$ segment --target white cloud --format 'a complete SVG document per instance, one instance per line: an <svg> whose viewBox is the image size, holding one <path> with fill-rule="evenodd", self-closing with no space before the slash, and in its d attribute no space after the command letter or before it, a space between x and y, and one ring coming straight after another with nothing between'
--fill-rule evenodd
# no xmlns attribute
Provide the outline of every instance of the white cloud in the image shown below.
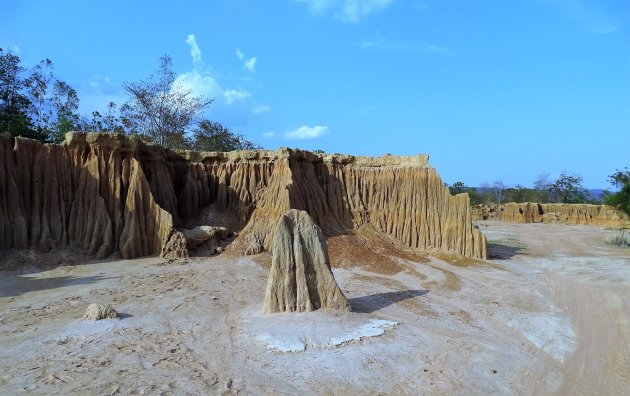
<svg viewBox="0 0 630 396"><path fill-rule="evenodd" d="M318 138L326 134L328 130L328 126L315 126L311 127L307 126L302 126L296 129L285 133L284 137L288 139L311 139Z"/></svg>
<svg viewBox="0 0 630 396"><path fill-rule="evenodd" d="M255 71L256 61L256 57L252 57L244 62L244 68L250 72L252 73Z"/></svg>
<svg viewBox="0 0 630 396"><path fill-rule="evenodd" d="M190 49L191 56L195 65L201 65L202 63L202 56L201 51L196 41L196 38L194 34L190 34L187 36L186 43L189 45Z"/></svg>
<svg viewBox="0 0 630 396"><path fill-rule="evenodd" d="M257 58L254 56L248 59L246 59L246 57L244 53L239 49L241 48L236 48L236 52L235 53L238 59L243 62L243 68L249 72L251 73L255 72L255 70Z"/></svg>
<svg viewBox="0 0 630 396"><path fill-rule="evenodd" d="M272 109L270 106L266 105L256 105L252 111L253 114L258 115L264 114L272 111Z"/></svg>
<svg viewBox="0 0 630 396"><path fill-rule="evenodd" d="M335 18L348 23L355 23L359 22L373 12L382 10L389 6L392 0L295 0L299 2L307 4L313 13L318 14L323 14L328 12L332 12Z"/></svg>
<svg viewBox="0 0 630 396"><path fill-rule="evenodd" d="M238 102L242 102L252 97L251 93L245 90L226 90L224 93L225 100L228 105Z"/></svg>
<svg viewBox="0 0 630 396"><path fill-rule="evenodd" d="M362 48L368 50L382 50L403 52L412 53L424 53L447 54L451 52L448 48L435 45L425 45L412 42L396 41L391 41L384 37L376 40L368 40L358 43Z"/></svg>
<svg viewBox="0 0 630 396"><path fill-rule="evenodd" d="M203 61L201 50L198 45L194 33L187 36L186 42L189 46L193 65L193 69L187 72L178 75L174 84L174 89L182 89L191 91L196 96L201 96L214 99L216 104L220 104L228 106L246 102L252 98L252 94L248 91L244 89L229 89L222 87L215 77L205 65ZM237 48L237 56L240 51Z"/></svg>
<svg viewBox="0 0 630 396"><path fill-rule="evenodd" d="M240 49L238 48L237 48L235 53L236 53L237 58L242 61L244 59L244 55Z"/></svg>
<svg viewBox="0 0 630 396"><path fill-rule="evenodd" d="M276 136L275 132L266 132L262 134L264 138L272 138Z"/></svg>
<svg viewBox="0 0 630 396"><path fill-rule="evenodd" d="M92 76L89 82L89 85L95 94L108 94L113 93L118 91L118 88L113 85L110 76L103 76L96 74Z"/></svg>
<svg viewBox="0 0 630 396"><path fill-rule="evenodd" d="M423 52L429 52L446 54L451 52L449 49L441 46L432 45L428 45L423 48Z"/></svg>
<svg viewBox="0 0 630 396"><path fill-rule="evenodd" d="M197 96L203 96L216 99L224 97L224 90L210 73L206 71L197 69L194 69L190 71L179 75L174 83L176 87L192 91L193 94Z"/></svg>
<svg viewBox="0 0 630 396"><path fill-rule="evenodd" d="M20 49L18 45L13 45L10 49L14 54L19 55L20 53Z"/></svg>

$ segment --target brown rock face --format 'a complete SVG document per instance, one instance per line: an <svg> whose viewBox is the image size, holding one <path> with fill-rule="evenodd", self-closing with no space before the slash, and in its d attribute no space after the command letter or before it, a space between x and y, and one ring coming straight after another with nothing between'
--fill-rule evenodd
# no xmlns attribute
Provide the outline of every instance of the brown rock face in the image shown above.
<svg viewBox="0 0 630 396"><path fill-rule="evenodd" d="M612 207L605 205L577 204L549 204L527 203L507 203L500 205L476 205L473 209L473 215L475 220L496 220L508 222L527 223L556 223L590 225L613 227L630 224L630 220L626 214Z"/></svg>
<svg viewBox="0 0 630 396"><path fill-rule="evenodd" d="M427 156L370 158L335 155L320 156L304 151L283 149L279 152L272 171L266 181L265 189L259 190L256 199L257 205L243 231L236 247L247 254L252 254L273 248L273 231L272 226L281 214L292 208L308 211L327 237L345 234L366 223L400 240L409 247L423 249L436 249L477 258L487 258L486 237L473 226L468 195L451 196L434 169L428 166Z"/></svg>
<svg viewBox="0 0 630 396"><path fill-rule="evenodd" d="M232 220L229 228L241 232L230 248L239 253L253 254L273 248L274 224L289 209L306 210L326 236L349 234L362 225L369 225L396 238L411 248L434 249L479 258L486 258L486 239L472 224L472 215L467 195L451 196L425 156L404 157L388 156L377 158L319 154L289 149L215 153L177 152L144 143L134 138L102 133L69 133L63 145L42 144L28 139L0 136L0 248L36 248L46 250L71 244L81 246L90 255L104 257L117 252L124 258L161 254L167 257L185 257L185 238L175 233L208 207Z"/></svg>
<svg viewBox="0 0 630 396"><path fill-rule="evenodd" d="M117 251L123 259L159 253L173 226L173 215L167 209L174 207L175 197L171 176L161 185L155 177L164 176L168 151L143 144L137 140L109 134L68 134L65 145L42 144L28 139L16 138L14 142L4 135L0 135L0 224L0 248L25 248L31 246L43 250L75 244L85 249L87 254L101 258ZM145 172L151 172L149 178Z"/></svg>
<svg viewBox="0 0 630 396"><path fill-rule="evenodd" d="M321 230L314 222L307 212L293 209L280 217L275 228L272 264L268 281L263 309L264 313L287 312L308 312L321 308L328 308L340 310L350 310L347 299L337 285L331 270L326 241Z"/></svg>

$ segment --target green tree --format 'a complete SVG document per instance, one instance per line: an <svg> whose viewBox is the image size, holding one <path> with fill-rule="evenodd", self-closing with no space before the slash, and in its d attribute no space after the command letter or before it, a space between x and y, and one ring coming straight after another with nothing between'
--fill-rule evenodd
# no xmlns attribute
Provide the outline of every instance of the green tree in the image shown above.
<svg viewBox="0 0 630 396"><path fill-rule="evenodd" d="M539 202L538 199L539 195L536 189L528 188L521 185L516 185L516 186L509 188L505 190L505 202L515 202L519 203L530 202Z"/></svg>
<svg viewBox="0 0 630 396"><path fill-rule="evenodd" d="M176 75L172 68L172 59L166 55L159 59L158 69L145 80L123 83L124 87L131 99L121 107L121 117L123 124L130 132L144 135L158 144L174 148L182 142L178 136L184 137L189 127L196 124L201 111L211 104L213 100L193 95L191 91L178 84L176 80Z"/></svg>
<svg viewBox="0 0 630 396"><path fill-rule="evenodd" d="M117 111L117 106L114 102L110 101L107 106L106 112L104 115L97 111L92 111L91 118L85 116L81 117L78 123L77 130L88 132L106 131L116 133L124 133L125 131Z"/></svg>
<svg viewBox="0 0 630 396"><path fill-rule="evenodd" d="M43 137L34 132L28 113L31 104L27 96L24 94L25 82L21 75L24 71L19 56L10 52L6 52L0 47L0 133L8 133L12 136L23 136L42 140Z"/></svg>
<svg viewBox="0 0 630 396"><path fill-rule="evenodd" d="M53 63L49 58L39 62L32 70L30 74L23 82L23 89L29 102L28 113L34 136L39 140L57 142L63 141L66 132L76 129L79 123L78 107L79 103L79 98L75 90L66 82L56 79L53 73L54 67Z"/></svg>
<svg viewBox="0 0 630 396"><path fill-rule="evenodd" d="M625 170L618 170L609 176L610 183L620 188L620 192L608 194L605 198L605 203L621 210L630 216L630 171L626 166Z"/></svg>
<svg viewBox="0 0 630 396"><path fill-rule="evenodd" d="M53 142L59 143L63 141L66 133L75 129L79 124L79 116L77 112L79 104L79 99L76 91L65 82L57 80L54 84L52 101L52 106L54 110L55 116L54 122L52 123L51 138Z"/></svg>
<svg viewBox="0 0 630 396"><path fill-rule="evenodd" d="M30 102L29 115L34 129L40 134L48 138L52 129L53 111L50 92L52 84L54 84L54 77L52 73L54 67L51 59L44 59L37 64L33 68L29 77L25 79L25 88Z"/></svg>
<svg viewBox="0 0 630 396"><path fill-rule="evenodd" d="M454 185L449 186L449 190L451 195L455 195L467 192L467 188L463 182L459 181L456 182L452 184Z"/></svg>
<svg viewBox="0 0 630 396"><path fill-rule="evenodd" d="M563 172L558 178L548 189L553 201L563 203L585 203L587 200L588 190L583 185L583 177Z"/></svg>
<svg viewBox="0 0 630 396"><path fill-rule="evenodd" d="M259 149L260 147L254 143L246 139L243 135L233 132L228 128L217 122L213 122L206 120L202 120L194 131L194 136L192 146L195 151L227 151L242 150Z"/></svg>
<svg viewBox="0 0 630 396"><path fill-rule="evenodd" d="M463 193L468 193L471 205L476 205L484 203L484 199L478 192L476 188L467 186L462 181L457 181L452 185L448 187L451 195L455 195Z"/></svg>

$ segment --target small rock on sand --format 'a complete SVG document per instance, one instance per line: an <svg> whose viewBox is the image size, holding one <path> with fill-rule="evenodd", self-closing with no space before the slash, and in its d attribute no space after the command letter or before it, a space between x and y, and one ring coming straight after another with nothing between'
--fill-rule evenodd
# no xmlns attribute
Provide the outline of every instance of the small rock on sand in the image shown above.
<svg viewBox="0 0 630 396"><path fill-rule="evenodd" d="M94 304L94 303L89 305L83 317L84 320L93 320L110 319L119 318L118 314L110 305Z"/></svg>

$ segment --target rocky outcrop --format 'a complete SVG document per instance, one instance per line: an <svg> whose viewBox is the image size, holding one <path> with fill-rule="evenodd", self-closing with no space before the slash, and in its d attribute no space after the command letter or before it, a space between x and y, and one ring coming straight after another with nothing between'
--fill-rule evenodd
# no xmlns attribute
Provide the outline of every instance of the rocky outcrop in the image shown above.
<svg viewBox="0 0 630 396"><path fill-rule="evenodd" d="M320 229L306 211L292 209L280 217L275 227L272 264L266 290L263 311L265 313L288 312L308 312L322 308L327 308L341 310L349 310L350 306L345 296L339 288L335 280L331 269L325 237Z"/></svg>
<svg viewBox="0 0 630 396"><path fill-rule="evenodd" d="M189 257L190 253L188 248L187 241L185 235L181 231L173 229L167 240L162 247L161 251L160 256L168 260L175 260Z"/></svg>
<svg viewBox="0 0 630 396"><path fill-rule="evenodd" d="M242 252L255 253L272 249L273 231L271 227L282 213L292 208L308 211L327 236L345 234L362 225L367 224L400 240L410 247L428 250L436 249L484 259L487 255L485 236L473 226L468 196L464 194L452 197L433 168L428 167L428 156L371 158L336 155L317 155L306 151L284 149L278 152L279 156L263 190L258 194L256 207L240 238Z"/></svg>
<svg viewBox="0 0 630 396"><path fill-rule="evenodd" d="M630 224L630 219L626 214L610 206L604 205L578 204L549 204L527 203L507 203L500 205L477 205L473 207L474 220L495 220L520 223L556 223L590 225L613 227Z"/></svg>
<svg viewBox="0 0 630 396"><path fill-rule="evenodd" d="M472 215L467 195L451 196L424 155L409 157L386 156L379 158L318 154L285 148L274 151L259 150L224 153L214 152L177 152L144 143L137 138L101 133L69 133L63 145L43 144L28 139L0 136L0 248L36 248L42 250L73 245L82 247L90 256L105 257L115 252L124 258L161 254L166 257L186 257L181 231L208 207L231 219L230 228L240 233L230 248L236 253L254 254L273 248L274 224L289 209L306 210L326 236L349 234L362 225L370 225L375 229L395 237L409 247L427 250L434 249L479 258L486 258L486 238L472 225ZM193 225L217 225L197 222Z"/></svg>

